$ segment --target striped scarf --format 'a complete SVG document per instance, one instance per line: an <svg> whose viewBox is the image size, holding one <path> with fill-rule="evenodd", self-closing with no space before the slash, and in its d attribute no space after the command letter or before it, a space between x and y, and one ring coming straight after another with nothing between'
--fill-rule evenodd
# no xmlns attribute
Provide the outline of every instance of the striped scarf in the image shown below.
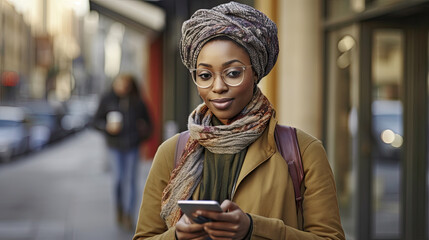
<svg viewBox="0 0 429 240"><path fill-rule="evenodd" d="M202 178L203 161L204 157L203 150L205 148L216 154L234 154L239 152L258 139L267 126L274 111L269 101L262 93L258 87L252 99L239 115L232 119L229 125L212 126L211 122L213 114L204 103L198 106L190 115L188 121L188 128L190 132L190 137L180 158L179 163L172 172L170 179L162 194L161 211L160 215L164 220L169 228L175 225L179 220L181 216L181 211L177 204L178 200L189 199L200 182Z"/></svg>

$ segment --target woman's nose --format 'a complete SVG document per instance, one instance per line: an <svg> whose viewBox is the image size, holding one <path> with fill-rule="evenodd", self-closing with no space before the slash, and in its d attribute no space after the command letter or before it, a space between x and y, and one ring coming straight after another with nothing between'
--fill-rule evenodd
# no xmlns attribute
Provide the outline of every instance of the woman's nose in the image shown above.
<svg viewBox="0 0 429 240"><path fill-rule="evenodd" d="M221 93L228 90L228 86L223 80L221 76L216 74L214 77L212 89L213 92L217 93Z"/></svg>

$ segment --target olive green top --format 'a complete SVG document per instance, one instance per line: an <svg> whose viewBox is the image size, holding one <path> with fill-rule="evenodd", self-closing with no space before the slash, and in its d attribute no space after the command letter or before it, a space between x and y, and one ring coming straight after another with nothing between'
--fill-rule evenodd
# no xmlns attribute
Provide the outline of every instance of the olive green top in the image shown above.
<svg viewBox="0 0 429 240"><path fill-rule="evenodd" d="M206 149L204 155L204 162L202 180L199 195L200 200L215 200L221 203L227 199L231 200L233 191L247 151L247 147L238 153L234 154L215 154ZM212 123L215 126L221 125L221 122L213 116Z"/></svg>

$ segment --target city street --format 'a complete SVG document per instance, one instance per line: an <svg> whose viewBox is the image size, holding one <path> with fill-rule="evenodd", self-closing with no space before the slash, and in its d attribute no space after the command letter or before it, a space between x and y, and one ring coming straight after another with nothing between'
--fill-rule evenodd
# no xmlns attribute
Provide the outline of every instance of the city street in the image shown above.
<svg viewBox="0 0 429 240"><path fill-rule="evenodd" d="M39 152L20 157L12 162L0 165L0 240L7 240L107 240L131 239L133 233L125 231L116 224L109 164L102 135L92 130L85 130L48 147ZM136 210L137 212L141 199L141 193L152 161L142 161L140 165L139 188Z"/></svg>

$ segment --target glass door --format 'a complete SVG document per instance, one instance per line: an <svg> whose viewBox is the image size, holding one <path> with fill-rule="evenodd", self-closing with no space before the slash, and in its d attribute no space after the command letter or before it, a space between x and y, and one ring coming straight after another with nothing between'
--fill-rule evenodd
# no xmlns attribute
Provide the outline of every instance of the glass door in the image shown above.
<svg viewBox="0 0 429 240"><path fill-rule="evenodd" d="M363 34L370 44L367 49L363 49L362 54L370 63L362 66L361 71L367 71L371 74L360 79L368 84L362 84L362 91L368 91L369 102L364 100L360 102L369 109L360 119L368 123L370 131L366 140L363 136L360 141L369 140L369 156L370 186L367 186L371 195L369 205L360 207L369 207L369 235L367 239L428 239L427 228L428 219L427 185L427 163L427 105L427 54L428 18L423 14L400 19L393 19L363 24ZM361 156L365 156L364 151L360 151ZM360 174L361 180L364 175Z"/></svg>
<svg viewBox="0 0 429 240"><path fill-rule="evenodd" d="M398 19L394 18L355 24L326 32L326 98L325 133L327 153L335 176L341 216L347 239L366 239L370 240L389 239L407 240L412 239L428 240L429 196L429 141L429 79L428 64L429 60L428 17L424 15Z"/></svg>
<svg viewBox="0 0 429 240"><path fill-rule="evenodd" d="M397 239L402 235L401 222L403 218L401 212L401 202L402 156L404 136L403 125L403 113L404 49L404 33L401 29L387 28L379 28L372 31L371 82L371 90L372 96L371 107L371 138L372 142L371 146L372 182L372 221L373 237L376 239Z"/></svg>

